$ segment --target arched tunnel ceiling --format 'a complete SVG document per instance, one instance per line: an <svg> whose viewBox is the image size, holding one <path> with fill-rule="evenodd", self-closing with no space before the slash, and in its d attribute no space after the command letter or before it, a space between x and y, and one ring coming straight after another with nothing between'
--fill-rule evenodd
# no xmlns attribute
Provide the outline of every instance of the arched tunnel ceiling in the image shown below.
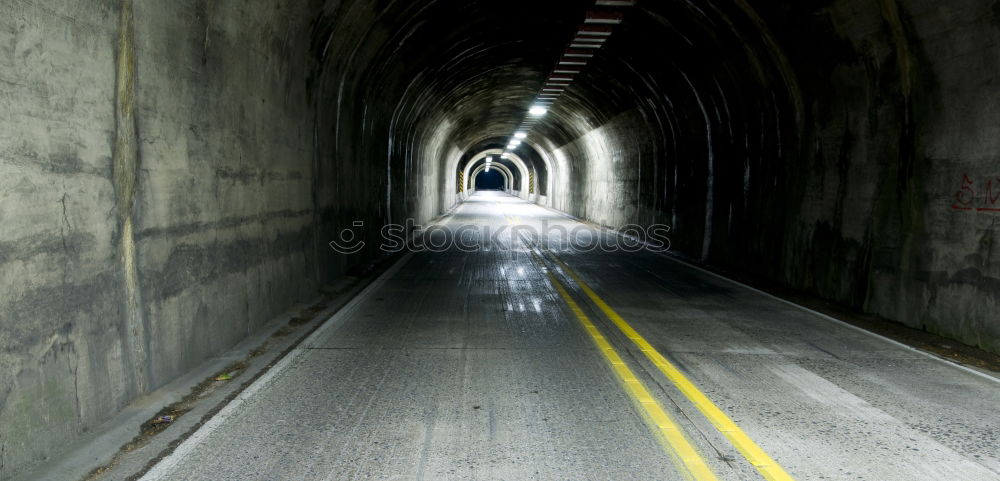
<svg viewBox="0 0 1000 481"><path fill-rule="evenodd" d="M367 99L376 99L393 112L397 132L405 135L447 119L456 126L450 140L464 150L487 138L510 136L522 117L591 1L507 2L438 0L427 2L378 2L371 8L358 2L329 2L314 28L314 54L319 57L318 71L347 71L345 62L351 63L361 89L356 94ZM342 78L320 75L324 91L339 91ZM358 39L359 46L341 40L345 37Z"/></svg>
<svg viewBox="0 0 1000 481"><path fill-rule="evenodd" d="M477 149L495 139L505 139L515 130L587 12L596 8L593 1L513 2L435 0L427 2L327 2L314 26L313 51L318 60L314 75L314 93L319 96L319 117L338 110L336 123L345 121L339 110L349 103L364 125L387 124L392 146L403 154L439 134L463 152ZM654 128L634 135L652 136L666 148L673 148L683 133L704 137L704 116L713 115L734 126L729 135L739 135L737 124L747 124L746 136L775 138L778 134L749 131L778 128L774 112L788 109L790 94L780 82L784 75L765 42L767 36L739 8L750 9L741 3L724 11L710 2L696 5L684 2L641 2L625 9L625 20L533 131L535 140L550 151L577 139L625 111L637 111ZM334 127L340 137L355 133Z"/></svg>
<svg viewBox="0 0 1000 481"><path fill-rule="evenodd" d="M458 163L458 170L464 169L467 163L481 153L493 149L503 151L510 137L494 137L494 138L483 140L474 144L465 150ZM527 143L523 143L513 152L539 173L545 172L547 170L544 162L537 150Z"/></svg>
<svg viewBox="0 0 1000 481"><path fill-rule="evenodd" d="M622 223L639 214L646 223L666 216L687 226L677 231L678 241L699 257L708 258L718 240L715 231L734 212L761 212L777 199L773 192L746 188L748 177L765 185L786 173L781 160L798 149L802 108L795 76L755 11L741 0L721 2L571 0L558 2L458 0L361 2L357 1L325 2L312 28L314 64L309 83L316 121L316 171L334 185L317 187L320 196L332 197L331 221L379 212L382 223L404 214L427 218L453 204L463 164L482 149L502 146L519 127L590 12L617 12L624 18L547 112L530 130L521 150L540 177L533 183L552 206L607 223ZM757 220L748 218L734 229L752 229ZM728 191L730 198L717 201L717 191ZM372 188L385 190L379 197L369 195Z"/></svg>

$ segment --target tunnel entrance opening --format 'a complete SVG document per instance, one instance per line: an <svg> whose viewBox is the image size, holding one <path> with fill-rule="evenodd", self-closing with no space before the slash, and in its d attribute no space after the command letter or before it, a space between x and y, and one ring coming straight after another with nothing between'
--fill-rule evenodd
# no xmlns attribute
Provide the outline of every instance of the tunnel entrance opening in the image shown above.
<svg viewBox="0 0 1000 481"><path fill-rule="evenodd" d="M476 191L476 177L488 161L507 178L506 189L512 194L533 201L538 201L540 196L546 196L549 189L550 167L551 159L540 152L532 143L530 135L526 133L524 139L514 150L505 149L507 138L489 138L479 142L454 159L456 188L457 193Z"/></svg>
<svg viewBox="0 0 1000 481"><path fill-rule="evenodd" d="M477 191L482 190L493 190L497 191L504 190L504 186L505 180L502 174L498 170L492 169L488 171L484 170L477 175L475 179L475 188Z"/></svg>

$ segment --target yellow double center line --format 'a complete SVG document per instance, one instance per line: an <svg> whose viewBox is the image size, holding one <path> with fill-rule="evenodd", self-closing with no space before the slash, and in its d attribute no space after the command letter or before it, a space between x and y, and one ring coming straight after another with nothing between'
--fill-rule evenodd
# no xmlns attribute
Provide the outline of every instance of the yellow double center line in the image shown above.
<svg viewBox="0 0 1000 481"><path fill-rule="evenodd" d="M624 390L637 405L645 420L659 440L668 454L679 462L680 466L694 481L718 481L718 479L675 421L656 400L645 386L635 375L596 326L570 294L565 286L555 275L550 268L545 271L550 282L595 344L621 383ZM529 245L529 252L538 264L544 267L546 264ZM503 214L508 223L515 224L515 218ZM516 242L512 235L511 242Z"/></svg>
<svg viewBox="0 0 1000 481"><path fill-rule="evenodd" d="M551 259L574 281L591 301L661 372L749 462L767 481L795 481L792 477L700 390L675 366L661 354L596 293L579 275L551 251L543 252L538 250ZM567 289L549 269L548 274L550 280L587 330L596 341L598 335L602 341L599 345L618 373L619 368L615 365L614 360L622 361L598 330L582 311L569 294ZM692 475L697 479L716 479L707 466L703 470L711 477L700 478L691 465L685 463ZM671 442L672 446L683 461L685 455ZM533 257L544 265L547 264L532 251ZM680 433L681 439L686 443L679 448L691 447ZM638 386L648 395L648 393L637 379ZM623 368L631 375L631 371L622 363ZM614 358L608 357L609 350ZM506 215L508 222L513 222Z"/></svg>
<svg viewBox="0 0 1000 481"><path fill-rule="evenodd" d="M745 457L767 481L793 481L792 477L700 390L673 364L661 354L642 336L633 328L612 308L574 271L553 253L547 253L560 267L581 289L584 293L604 314L677 388L705 417Z"/></svg>
<svg viewBox="0 0 1000 481"><path fill-rule="evenodd" d="M697 451L674 420L659 404L644 385L634 374L617 353L611 345L571 296L563 285L552 272L548 271L549 280L589 335L610 365L622 384L624 389L639 406L644 417L667 448L669 453L678 458L686 471L697 481L717 481L716 477L702 457ZM535 258L541 263L541 259Z"/></svg>

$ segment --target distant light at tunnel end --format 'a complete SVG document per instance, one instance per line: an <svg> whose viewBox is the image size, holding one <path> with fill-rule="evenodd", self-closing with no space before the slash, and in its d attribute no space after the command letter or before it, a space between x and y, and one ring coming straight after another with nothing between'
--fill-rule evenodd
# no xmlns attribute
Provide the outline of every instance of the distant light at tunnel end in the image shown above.
<svg viewBox="0 0 1000 481"><path fill-rule="evenodd" d="M536 105L530 108L529 113L530 115L537 116L541 116L546 114L548 109L542 106Z"/></svg>
<svg viewBox="0 0 1000 481"><path fill-rule="evenodd" d="M517 139L525 139L527 136L528 135L524 132L516 132L513 136Z"/></svg>

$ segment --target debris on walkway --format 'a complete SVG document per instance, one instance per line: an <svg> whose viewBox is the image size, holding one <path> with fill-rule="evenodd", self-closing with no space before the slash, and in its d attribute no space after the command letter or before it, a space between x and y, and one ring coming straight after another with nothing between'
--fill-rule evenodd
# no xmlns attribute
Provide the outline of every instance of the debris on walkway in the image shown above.
<svg viewBox="0 0 1000 481"><path fill-rule="evenodd" d="M155 426L156 425L168 424L174 422L174 416L165 415L163 416L159 416L151 420L150 423Z"/></svg>

